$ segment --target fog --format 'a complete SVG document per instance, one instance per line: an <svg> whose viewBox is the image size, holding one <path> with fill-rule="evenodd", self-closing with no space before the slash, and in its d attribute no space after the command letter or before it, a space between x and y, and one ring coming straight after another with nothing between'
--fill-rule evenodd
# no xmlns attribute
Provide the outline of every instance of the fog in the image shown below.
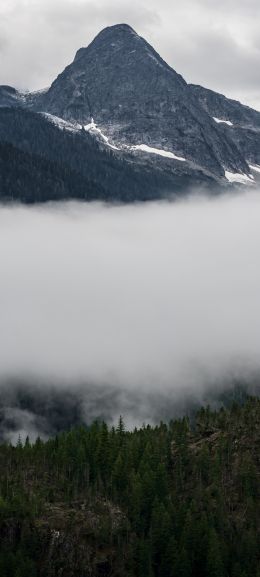
<svg viewBox="0 0 260 577"><path fill-rule="evenodd" d="M40 430L43 434L82 421L88 422L99 416L113 422L121 412L129 426L170 416L187 399L203 399L239 381L257 383L260 359L260 191L255 189L242 194L219 196L212 199L196 196L174 203L154 203L125 206L107 206L99 204L69 203L31 207L3 205L0 209L0 380L1 430L35 434ZM13 432L6 434L13 438Z"/></svg>

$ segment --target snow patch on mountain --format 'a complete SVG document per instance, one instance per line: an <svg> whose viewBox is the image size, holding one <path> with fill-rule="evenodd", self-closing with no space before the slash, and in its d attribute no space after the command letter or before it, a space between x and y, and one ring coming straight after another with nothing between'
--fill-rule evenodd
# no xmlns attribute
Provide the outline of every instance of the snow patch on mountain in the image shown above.
<svg viewBox="0 0 260 577"><path fill-rule="evenodd" d="M162 64L154 55L154 54L151 53L150 50L147 49L146 51L150 59L151 58L155 63L156 61L156 63L159 67L164 68Z"/></svg>
<svg viewBox="0 0 260 577"><path fill-rule="evenodd" d="M33 91L28 93L30 95L28 96L32 96L41 95L47 93L49 89L49 86L47 87Z"/></svg>
<svg viewBox="0 0 260 577"><path fill-rule="evenodd" d="M154 148L144 144L139 144L141 145L136 145L131 147L131 150L137 151L139 150L143 152L154 154L180 161L185 162L186 160L185 158L181 157L180 157L169 151L168 151L161 149Z"/></svg>
<svg viewBox="0 0 260 577"><path fill-rule="evenodd" d="M48 120L53 124L62 130L67 130L73 132L79 132L82 128L80 124L76 123L74 124L54 115L47 113L43 112L39 114L41 114Z"/></svg>
<svg viewBox="0 0 260 577"><path fill-rule="evenodd" d="M220 119L215 117L213 117L214 121L219 124L219 123L223 123L229 126L233 126L233 123L231 121L227 120Z"/></svg>
<svg viewBox="0 0 260 577"><path fill-rule="evenodd" d="M249 175L238 173L234 173L227 171L225 171L225 175L226 179L230 182L235 182L243 184L249 184L247 183L253 184L254 180L254 177L251 175L247 176Z"/></svg>
<svg viewBox="0 0 260 577"><path fill-rule="evenodd" d="M102 138L106 145L115 150L119 150L119 148L115 146L110 143L108 137L103 134L101 130L101 129L98 128L92 117L91 119L91 123L88 124L84 126L84 129L88 132L92 133L92 134L100 136Z"/></svg>
<svg viewBox="0 0 260 577"><path fill-rule="evenodd" d="M253 165L249 164L249 166L251 169L252 170L256 172L260 173L260 166L258 165Z"/></svg>

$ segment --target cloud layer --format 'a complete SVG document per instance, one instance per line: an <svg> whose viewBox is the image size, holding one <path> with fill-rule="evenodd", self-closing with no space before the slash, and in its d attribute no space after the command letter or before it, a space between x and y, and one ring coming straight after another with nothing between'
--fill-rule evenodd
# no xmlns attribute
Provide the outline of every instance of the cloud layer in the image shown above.
<svg viewBox="0 0 260 577"><path fill-rule="evenodd" d="M259 31L260 5L258 0L221 0L217 3L212 0L184 0L180 2L169 0L149 0L134 0L130 3L126 0L64 0L2 0L0 8L0 54L1 64L0 83L16 85L23 88L36 89L48 86L61 70L72 60L77 49L81 46L86 46L103 27L121 22L128 22L159 51L163 58L190 82L201 84L243 101L260 109L260 81L259 62L260 54Z"/></svg>
<svg viewBox="0 0 260 577"><path fill-rule="evenodd" d="M177 401L188 395L201 396L204 391L225 386L233 378L250 379L260 370L260 271L259 266L260 228L260 200L259 191L208 199L198 197L176 203L158 203L115 207L92 204L71 203L38 207L0 207L0 259L1 273L0 296L0 378L3 393L5 384L10 381L30 382L31 388L46 383L46 396L50 388L79 396L85 407L88 418L102 415L102 398L106 398L103 409L105 415L124 411L131 422L153 418L153 398L160 403L163 416L169 399ZM144 406L143 397L150 398L150 406Z"/></svg>

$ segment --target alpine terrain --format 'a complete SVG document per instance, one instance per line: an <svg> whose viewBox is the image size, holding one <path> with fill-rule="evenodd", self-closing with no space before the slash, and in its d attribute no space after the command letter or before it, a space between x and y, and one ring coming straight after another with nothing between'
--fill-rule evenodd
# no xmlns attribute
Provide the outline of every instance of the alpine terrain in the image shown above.
<svg viewBox="0 0 260 577"><path fill-rule="evenodd" d="M260 172L260 112L199 86L190 85L162 59L156 51L128 25L120 24L103 29L88 47L79 49L73 61L54 81L48 89L33 93L22 93L9 86L0 86L0 198L31 202L67 198L79 198L130 201L151 199L180 194L199 185L214 191L219 185L227 187L234 183L253 185Z"/></svg>

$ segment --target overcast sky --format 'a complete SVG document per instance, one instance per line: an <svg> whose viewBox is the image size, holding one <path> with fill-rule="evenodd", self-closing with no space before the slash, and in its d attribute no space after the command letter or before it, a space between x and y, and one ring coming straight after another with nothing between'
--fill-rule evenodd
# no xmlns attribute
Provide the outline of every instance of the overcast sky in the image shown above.
<svg viewBox="0 0 260 577"><path fill-rule="evenodd" d="M19 88L34 90L48 86L57 75L72 60L77 49L82 46L86 46L101 29L108 25L125 22L134 27L136 31L148 40L168 63L184 76L187 81L198 83L236 98L260 110L260 38L259 34L260 0L177 0L105 0L0 0L0 83L14 85Z"/></svg>

